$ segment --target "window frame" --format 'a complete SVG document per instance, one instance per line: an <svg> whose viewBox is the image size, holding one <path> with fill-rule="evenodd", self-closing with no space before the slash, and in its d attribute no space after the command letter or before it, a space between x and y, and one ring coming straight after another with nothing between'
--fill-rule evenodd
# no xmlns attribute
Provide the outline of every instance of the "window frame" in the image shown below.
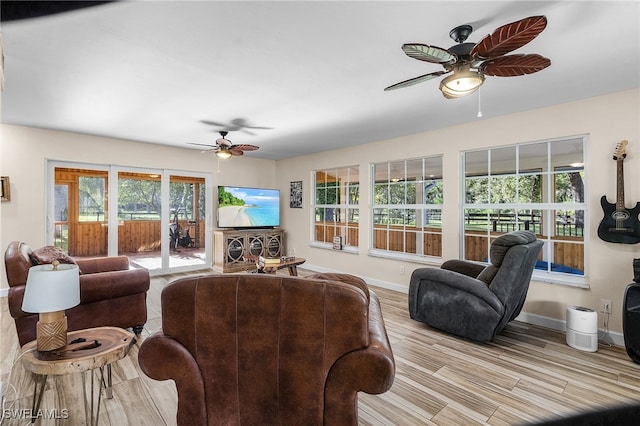
<svg viewBox="0 0 640 426"><path fill-rule="evenodd" d="M467 229L465 225L467 212L474 209L483 210L539 211L542 219L539 232L535 231L538 238L544 242L543 251L543 258L547 263L547 270L535 269L533 273L534 280L576 287L588 288L589 275L587 257L589 246L589 214L586 201L588 197L588 173L587 169L588 135L577 135L564 137L463 151L460 154L460 259L466 259ZM543 170L535 173L541 175L542 198L541 202L490 203L489 194L485 203L470 203L467 196L467 179L472 176L477 177L482 174L466 174L466 158L469 153L487 152L487 179L499 174L491 175L491 151L506 148L515 148L515 172L510 174L517 178L534 173L534 167L524 167L520 171L520 151L522 147L546 143L546 158ZM554 246L557 242L557 212L570 211L582 211L583 219L581 240L569 241L561 240L573 244L581 244L583 261L581 275L575 273L552 271L551 265L554 259ZM578 171L582 172L583 202L568 202L556 201L556 175L568 171ZM581 141L582 165L565 168L554 163L552 148L554 143L576 141ZM488 243L500 234L487 228L486 238Z"/></svg>
<svg viewBox="0 0 640 426"><path fill-rule="evenodd" d="M440 264L442 260L442 242L444 234L442 224L442 213L444 206L444 181L443 176L444 158L443 154L392 160L370 164L370 191L369 224L369 240L368 255L392 259L407 260L414 262L432 264ZM428 193L422 190L422 203L415 198L413 203L407 203L406 183L411 182L415 185L415 197L417 198L419 193L417 183L422 183L422 189L428 181L439 182L439 192L441 201L434 203L425 203ZM394 225L390 223L382 224L375 222L380 210L390 211L395 210L414 211L414 224L411 231L407 231L408 223ZM439 229L439 232L432 231L433 227L427 227L426 213L435 210L439 211L440 215L439 224L435 229ZM404 203L394 203L391 186L405 184ZM397 233L402 233L402 250L390 250L390 232ZM381 185L387 185L389 191L386 203L376 203L376 188ZM437 254L425 254L425 242L424 238L426 234L435 235L432 241L436 241L437 247L432 248ZM380 225L386 226L385 242L386 248L376 247L376 231L380 229ZM421 162L420 176L415 177L409 172L408 163L417 161ZM386 182L376 177L376 167L387 166L387 173ZM401 178L392 177L392 166L403 163L403 174ZM407 243L407 237L409 233L415 233L415 244ZM427 164L434 161L440 162L437 167L428 168ZM415 252L407 251L408 245L411 249L415 246ZM391 225L402 228L391 230ZM418 227L419 222L423 223Z"/></svg>
<svg viewBox="0 0 640 426"><path fill-rule="evenodd" d="M360 238L359 234L361 185L360 180L360 164L352 164L345 166L339 166L314 170L311 173L311 180L313 184L313 194L311 212L312 227L310 236L311 246L339 251L354 253L358 252ZM338 183L335 187L341 199L335 203L319 203L318 173L323 173L325 177L334 174ZM317 221L317 209L325 209L338 210L340 215L344 214L344 222L332 220L333 226L328 225L326 221ZM342 236L340 250L333 244L333 236ZM317 226L322 226L324 239L317 240ZM326 241L327 229L334 228L329 233L332 237L330 241ZM357 218L356 222L349 222L348 218L353 216L354 212ZM346 170L346 180L341 178L340 170ZM352 192L356 188L357 198L353 201ZM349 226L353 223L357 226ZM344 224L343 227L337 224ZM356 242L352 241L355 237Z"/></svg>

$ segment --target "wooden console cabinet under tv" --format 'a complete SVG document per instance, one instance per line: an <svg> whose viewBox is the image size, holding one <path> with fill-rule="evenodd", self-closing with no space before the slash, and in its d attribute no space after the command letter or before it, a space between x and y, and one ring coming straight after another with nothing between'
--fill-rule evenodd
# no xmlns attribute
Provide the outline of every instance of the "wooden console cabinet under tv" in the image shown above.
<svg viewBox="0 0 640 426"><path fill-rule="evenodd" d="M255 257L260 256L268 258L280 257L285 255L284 244L284 230L280 228L272 229L220 230L214 231L214 270L221 272L237 272L251 270L256 268L255 263L244 261L248 257Z"/></svg>

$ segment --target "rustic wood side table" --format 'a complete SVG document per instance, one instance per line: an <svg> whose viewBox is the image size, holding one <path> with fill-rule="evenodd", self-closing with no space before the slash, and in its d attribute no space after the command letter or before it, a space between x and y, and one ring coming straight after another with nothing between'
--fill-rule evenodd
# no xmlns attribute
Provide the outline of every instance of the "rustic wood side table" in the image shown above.
<svg viewBox="0 0 640 426"><path fill-rule="evenodd" d="M256 272L263 273L275 274L280 269L288 268L289 274L291 276L298 276L297 270L297 266L305 263L306 259L302 258L289 258L286 260L281 260L279 263L271 264L261 262L259 256L248 255L250 256L244 256L244 261L251 263L255 263L256 267Z"/></svg>
<svg viewBox="0 0 640 426"><path fill-rule="evenodd" d="M48 352L40 352L36 350L36 341L30 342L23 346L22 364L26 370L35 374L32 413L38 413L48 375L62 375L74 373L82 373L86 423L92 425L98 425L102 392L104 388L107 398L112 398L112 389L111 364L125 357L128 353L130 348L135 342L134 334L126 330L115 327L99 327L69 332L67 338L67 346L60 349ZM87 399L87 390L85 384L85 374L88 370L91 375L91 391L90 400ZM99 370L100 375L97 386L97 402L94 403L94 382L95 370ZM106 384L104 370L107 366Z"/></svg>

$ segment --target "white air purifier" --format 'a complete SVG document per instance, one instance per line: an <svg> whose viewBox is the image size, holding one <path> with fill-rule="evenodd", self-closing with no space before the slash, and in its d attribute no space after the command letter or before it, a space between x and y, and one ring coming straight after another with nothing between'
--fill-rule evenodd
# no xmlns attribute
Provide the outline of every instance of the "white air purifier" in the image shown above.
<svg viewBox="0 0 640 426"><path fill-rule="evenodd" d="M582 351L591 352L596 352L598 347L598 334L597 323L598 321L597 312L589 308L577 306L568 306L566 312L566 341L569 346Z"/></svg>

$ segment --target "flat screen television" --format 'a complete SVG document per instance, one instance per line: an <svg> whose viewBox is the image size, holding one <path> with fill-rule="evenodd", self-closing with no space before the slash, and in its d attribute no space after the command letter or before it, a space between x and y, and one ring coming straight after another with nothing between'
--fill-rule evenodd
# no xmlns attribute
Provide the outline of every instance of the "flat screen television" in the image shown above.
<svg viewBox="0 0 640 426"><path fill-rule="evenodd" d="M280 226L280 191L277 189L273 189L227 186L218 186L218 197L217 224L219 228L270 228Z"/></svg>

